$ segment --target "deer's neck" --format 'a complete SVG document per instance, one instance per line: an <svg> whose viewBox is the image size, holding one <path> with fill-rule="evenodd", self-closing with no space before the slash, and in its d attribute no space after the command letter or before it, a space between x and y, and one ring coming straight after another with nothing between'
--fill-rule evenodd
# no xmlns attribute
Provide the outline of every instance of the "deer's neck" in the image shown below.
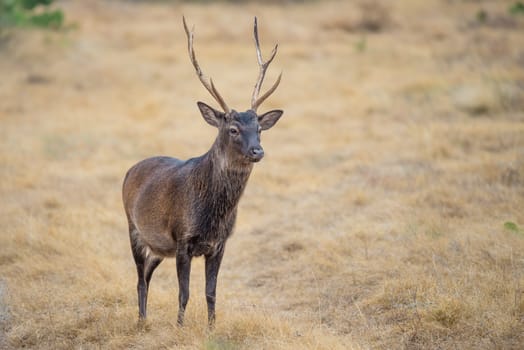
<svg viewBox="0 0 524 350"><path fill-rule="evenodd" d="M207 155L207 161L210 166L215 189L225 188L232 191L239 191L239 195L241 195L249 177L253 167L253 163L247 162L245 160L233 157L224 150L217 146L219 145L214 145Z"/></svg>
<svg viewBox="0 0 524 350"><path fill-rule="evenodd" d="M254 164L229 157L224 151L214 145L202 158L201 164L198 168L199 176L202 182L197 189L199 196L207 202L215 204L219 204L216 208L221 208L221 212L234 210L244 190L252 170Z"/></svg>

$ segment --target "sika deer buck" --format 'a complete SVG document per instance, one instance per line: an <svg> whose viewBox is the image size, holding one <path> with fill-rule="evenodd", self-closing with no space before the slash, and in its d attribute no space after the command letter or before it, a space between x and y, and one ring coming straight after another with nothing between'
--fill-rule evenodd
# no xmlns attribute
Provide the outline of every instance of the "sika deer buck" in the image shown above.
<svg viewBox="0 0 524 350"><path fill-rule="evenodd" d="M193 30L189 31L184 17L183 22L188 41L189 56L199 79L224 111L219 111L202 102L197 103L204 120L218 129L218 135L209 151L201 156L184 161L168 157L155 157L146 159L136 164L127 172L123 185L123 201L128 221L131 246L138 274L138 295L139 319L144 320L146 316L148 290L153 272L166 257L175 257L179 287L178 325L183 325L184 314L189 297L189 283L192 258L203 255L205 259L206 294L209 327L214 325L217 278L227 239L232 233L237 213L237 206L253 167L253 163L260 161L265 154L260 144L260 131L270 129L283 114L283 110L274 110L258 115L257 109L275 90L280 83L281 73L273 85L266 93L258 97L267 68L277 53L278 44L274 48L269 59L264 63L261 53L258 36L257 21L255 16L254 35L257 57L260 70L251 101L251 108L244 112L238 112L228 107L211 80L206 79L197 61L193 47Z"/></svg>

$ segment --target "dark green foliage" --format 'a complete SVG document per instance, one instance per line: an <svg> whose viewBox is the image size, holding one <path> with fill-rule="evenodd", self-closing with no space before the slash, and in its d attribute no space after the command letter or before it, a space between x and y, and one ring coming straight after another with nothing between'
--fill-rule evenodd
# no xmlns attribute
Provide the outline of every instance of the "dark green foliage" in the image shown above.
<svg viewBox="0 0 524 350"><path fill-rule="evenodd" d="M510 6L508 10L510 14L515 15L524 15L524 3L520 1L515 2L512 6Z"/></svg>
<svg viewBox="0 0 524 350"><path fill-rule="evenodd" d="M56 10L57 11L45 12L41 14L30 16L31 25L32 24L39 27L54 28L58 28L62 25L64 17L62 11Z"/></svg>
<svg viewBox="0 0 524 350"><path fill-rule="evenodd" d="M24 9L33 9L37 6L40 5L49 5L54 1L52 0L21 0L19 1Z"/></svg>
<svg viewBox="0 0 524 350"><path fill-rule="evenodd" d="M53 0L0 0L0 27L5 26L30 26L55 29L61 27L64 20L64 16L62 10L51 10L47 7L52 4ZM45 9L41 11L35 12L37 7L41 6Z"/></svg>

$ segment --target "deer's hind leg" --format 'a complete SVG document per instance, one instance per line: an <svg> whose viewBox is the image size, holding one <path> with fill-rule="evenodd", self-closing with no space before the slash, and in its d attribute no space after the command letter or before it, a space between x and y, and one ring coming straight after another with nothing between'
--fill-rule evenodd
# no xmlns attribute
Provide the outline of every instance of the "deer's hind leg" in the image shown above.
<svg viewBox="0 0 524 350"><path fill-rule="evenodd" d="M131 223L129 229L131 243L131 247L137 270L138 279L137 288L139 312L139 320L145 320L147 316L147 300L150 281L154 271L162 261L163 258L151 254L147 248L141 244L138 237L139 233Z"/></svg>

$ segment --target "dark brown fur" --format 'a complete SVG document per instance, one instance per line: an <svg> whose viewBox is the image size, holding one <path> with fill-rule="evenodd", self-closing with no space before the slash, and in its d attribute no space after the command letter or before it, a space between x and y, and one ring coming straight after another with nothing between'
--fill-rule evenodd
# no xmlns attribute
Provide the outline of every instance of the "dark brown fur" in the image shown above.
<svg viewBox="0 0 524 350"><path fill-rule="evenodd" d="M264 156L260 143L260 131L271 128L278 120L283 112L279 110L271 111L260 116L251 110L241 113L233 111L224 114L200 102L199 107L205 120L220 130L212 148L204 155L184 161L168 157L157 157L145 159L130 168L126 175L123 186L123 201L129 225L129 232L133 255L137 266L138 282L139 315L143 320L146 316L147 296L152 273L165 257L176 257L179 286L179 304L178 323L183 324L184 313L189 297L189 281L191 258L203 255L205 259L206 279L206 297L208 305L208 321L211 326L215 318L216 281L227 239L232 233L237 213L237 206L254 164Z"/></svg>

